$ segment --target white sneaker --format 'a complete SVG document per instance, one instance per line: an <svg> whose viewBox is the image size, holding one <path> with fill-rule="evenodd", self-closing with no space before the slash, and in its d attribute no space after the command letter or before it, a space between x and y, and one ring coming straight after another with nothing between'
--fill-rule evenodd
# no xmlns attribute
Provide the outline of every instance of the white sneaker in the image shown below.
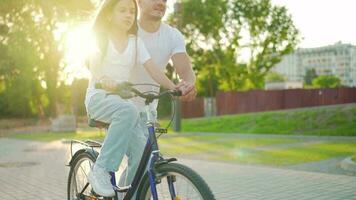
<svg viewBox="0 0 356 200"><path fill-rule="evenodd" d="M115 196L115 192L111 183L111 177L109 173L103 168L94 164L93 168L92 169L89 173L88 176L88 180L92 187L95 193L104 197L111 197Z"/></svg>

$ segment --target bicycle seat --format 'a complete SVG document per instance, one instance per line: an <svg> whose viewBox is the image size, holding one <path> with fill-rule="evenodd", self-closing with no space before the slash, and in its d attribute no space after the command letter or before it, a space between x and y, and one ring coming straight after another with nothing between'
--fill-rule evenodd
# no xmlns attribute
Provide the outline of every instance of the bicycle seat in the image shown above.
<svg viewBox="0 0 356 200"><path fill-rule="evenodd" d="M104 122L98 121L94 119L89 118L88 121L89 128L90 127L104 128L108 128L110 124Z"/></svg>

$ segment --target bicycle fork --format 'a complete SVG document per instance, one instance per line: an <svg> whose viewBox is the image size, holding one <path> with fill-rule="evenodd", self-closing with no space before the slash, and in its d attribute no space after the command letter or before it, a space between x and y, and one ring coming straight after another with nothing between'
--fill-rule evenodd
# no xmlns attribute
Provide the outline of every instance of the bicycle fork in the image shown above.
<svg viewBox="0 0 356 200"><path fill-rule="evenodd" d="M148 164L148 174L151 192L153 199L154 200L158 200L158 198L156 186L156 179L155 175L156 175L154 168L155 170L155 164L159 157L159 151L157 143L157 139L155 137L155 133L153 123L148 123L149 137L149 138L148 142L151 143L152 149L151 155Z"/></svg>
<svg viewBox="0 0 356 200"><path fill-rule="evenodd" d="M156 185L157 183L161 183L160 177L160 174L157 174L155 171L156 164L158 163L160 157L159 156L159 149L157 144L157 140L154 134L154 128L155 127L151 126L149 128L149 132L151 137L149 138L149 142L151 142L152 148L152 150L150 158L148 164L148 174L151 192L153 199L154 200L158 200L158 197ZM175 178L171 176L167 176L167 182L170 194L172 200L179 200L179 199L176 195L174 187L174 184ZM169 159L168 162L176 160L177 159Z"/></svg>
<svg viewBox="0 0 356 200"><path fill-rule="evenodd" d="M161 183L160 176L162 174L157 174L154 169L155 169L155 161L159 158L158 151L154 152L152 152L151 158L149 163L149 167L148 174L151 192L153 199L154 200L158 200L158 197L156 185L157 183ZM175 178L174 176L167 176L167 181L169 192L170 192L171 200L180 200L179 197L176 196L176 194L174 186Z"/></svg>

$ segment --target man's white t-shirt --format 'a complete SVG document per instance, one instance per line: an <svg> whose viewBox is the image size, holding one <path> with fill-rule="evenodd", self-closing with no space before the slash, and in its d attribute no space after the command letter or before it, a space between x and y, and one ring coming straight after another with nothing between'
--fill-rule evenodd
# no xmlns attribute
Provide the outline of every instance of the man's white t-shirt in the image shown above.
<svg viewBox="0 0 356 200"><path fill-rule="evenodd" d="M104 75L114 80L118 83L129 81L130 74L132 73L132 69L135 64L136 54L136 46L137 48L137 64L142 65L151 58L142 40L138 36L137 41L137 46L136 43L136 36L130 36L128 42L127 46L123 52L118 52L112 41L110 39L108 42L106 54L103 59L101 66L93 66L96 67L100 67L101 75ZM89 81L89 86L88 86L86 95L85 102L87 108L91 97L96 94L104 90L99 89L95 89L95 84L99 81L92 75ZM100 63L95 63L98 65Z"/></svg>
<svg viewBox="0 0 356 200"><path fill-rule="evenodd" d="M160 70L164 71L169 61L174 54L186 52L185 44L183 35L177 29L172 27L167 24L162 22L158 30L153 33L147 32L139 26L138 35L141 39L145 45L147 50L151 57L154 62ZM155 82L144 68L141 63L133 68L129 81L133 83L147 83L159 85ZM140 111L144 111L144 100L141 98L134 98L133 101ZM159 92L159 88L151 86L141 86L137 87L141 92L148 91L154 91ZM156 110L158 103L158 99L151 104L151 109Z"/></svg>

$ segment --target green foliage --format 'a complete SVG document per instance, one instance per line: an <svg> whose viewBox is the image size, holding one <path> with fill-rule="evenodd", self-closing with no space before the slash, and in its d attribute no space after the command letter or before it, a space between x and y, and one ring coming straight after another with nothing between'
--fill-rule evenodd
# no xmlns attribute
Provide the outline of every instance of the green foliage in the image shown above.
<svg viewBox="0 0 356 200"><path fill-rule="evenodd" d="M318 88L336 88L341 86L341 81L338 77L330 75L323 75L314 79L312 82L313 87Z"/></svg>
<svg viewBox="0 0 356 200"><path fill-rule="evenodd" d="M282 75L276 72L271 72L267 74L265 78L265 81L268 82L281 82L285 81L285 77Z"/></svg>
<svg viewBox="0 0 356 200"><path fill-rule="evenodd" d="M77 17L84 16L83 11L93 8L92 3L88 0L78 0L74 1L58 0L18 0L14 1L10 0L2 0L0 4L0 96L2 97L0 102L1 110L0 116L8 116L21 117L37 115L41 116L46 115L55 116L57 113L57 102L65 102L69 95L60 80L59 72L65 67L61 64L63 55L63 48L60 42L62 36L55 33L62 23L67 22Z"/></svg>
<svg viewBox="0 0 356 200"><path fill-rule="evenodd" d="M269 0L198 0L194 1L184 0L182 7L182 12L178 13L170 18L172 22L176 23L186 37L187 46L188 52L193 59L194 68L197 72L199 93L205 96L214 96L217 90L231 91L232 90L247 90L253 88L263 88L264 84L264 77L272 67L281 60L282 56L291 53L294 49L299 40L298 31L295 27L292 20L285 7L273 6ZM249 59L241 54L246 54L251 55Z"/></svg>
<svg viewBox="0 0 356 200"><path fill-rule="evenodd" d="M305 74L304 79L305 85L312 85L312 81L316 78L317 78L317 76L316 72L314 68L310 69L307 69Z"/></svg>
<svg viewBox="0 0 356 200"><path fill-rule="evenodd" d="M36 80L37 72L31 68L40 60L33 56L33 52L36 51L35 47L28 42L25 37L26 34L22 32L7 33L8 38L6 38L6 44L0 43L1 54L0 65L0 73L2 88L0 91L1 100L0 107L2 108L0 115L1 117L5 116L12 117L18 116L19 117L29 117L40 113L39 109L35 108L39 100L38 97L44 92L38 87L40 84L38 78ZM4 43L5 38L2 38Z"/></svg>

